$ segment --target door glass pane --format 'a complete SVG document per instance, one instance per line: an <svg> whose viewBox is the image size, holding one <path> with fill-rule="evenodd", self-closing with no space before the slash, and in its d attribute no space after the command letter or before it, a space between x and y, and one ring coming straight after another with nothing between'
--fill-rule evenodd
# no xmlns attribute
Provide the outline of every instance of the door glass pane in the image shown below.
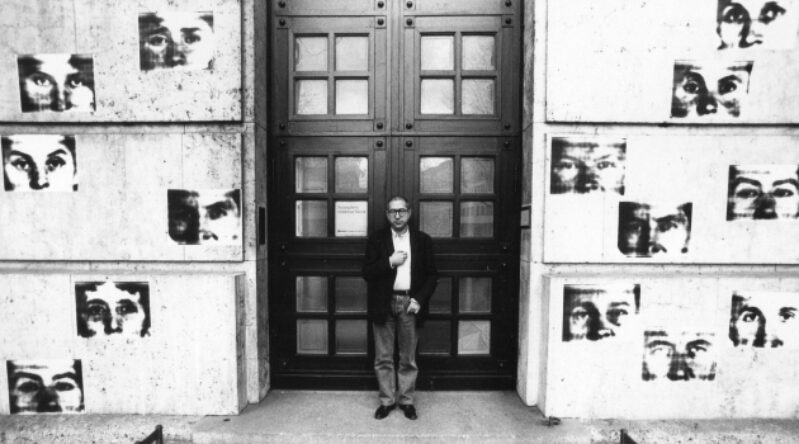
<svg viewBox="0 0 799 444"><path fill-rule="evenodd" d="M314 319L299 319L297 322L297 354L327 354L328 344L328 340L327 321Z"/></svg>
<svg viewBox="0 0 799 444"><path fill-rule="evenodd" d="M494 193L494 160L490 158L463 158L461 165L461 193L467 194L474 193Z"/></svg>
<svg viewBox="0 0 799 444"><path fill-rule="evenodd" d="M322 276L298 276L296 279L296 296L297 312L327 312L327 278Z"/></svg>
<svg viewBox="0 0 799 444"><path fill-rule="evenodd" d="M295 93L296 113L302 115L323 114L327 114L327 80L299 80L296 82Z"/></svg>
<svg viewBox="0 0 799 444"><path fill-rule="evenodd" d="M368 48L369 44L368 37L352 36L346 37L337 37L336 42L335 57L336 55L335 66L337 71L368 71Z"/></svg>
<svg viewBox="0 0 799 444"><path fill-rule="evenodd" d="M476 115L489 115L494 113L494 80L490 79L464 79L462 82L462 113Z"/></svg>
<svg viewBox="0 0 799 444"><path fill-rule="evenodd" d="M428 320L425 324L424 328L421 332L418 348L420 354L449 354L451 349L451 336L450 321Z"/></svg>
<svg viewBox="0 0 799 444"><path fill-rule="evenodd" d="M335 281L335 311L338 313L350 313L354 312L363 313L367 312L366 299L366 294L367 290L365 281L359 277L337 277Z"/></svg>
<svg viewBox="0 0 799 444"><path fill-rule="evenodd" d="M454 36L423 36L421 39L421 70L454 70Z"/></svg>
<svg viewBox="0 0 799 444"><path fill-rule="evenodd" d="M458 354L463 355L490 354L490 321L476 320L464 320L459 322L458 329Z"/></svg>
<svg viewBox="0 0 799 444"><path fill-rule="evenodd" d="M298 200L296 203L295 219L296 227L295 233L297 237L327 237L327 201Z"/></svg>
<svg viewBox="0 0 799 444"><path fill-rule="evenodd" d="M459 302L459 313L490 313L491 309L492 286L492 282L491 278L464 277L460 279Z"/></svg>
<svg viewBox="0 0 799 444"><path fill-rule="evenodd" d="M368 80L338 80L335 82L336 88L336 96L335 100L336 106L336 114L342 115L355 114L368 114Z"/></svg>
<svg viewBox="0 0 799 444"><path fill-rule="evenodd" d="M327 66L328 54L327 41L327 37L297 37L295 40L295 71L327 71Z"/></svg>
<svg viewBox="0 0 799 444"><path fill-rule="evenodd" d="M367 236L368 214L368 201L337 201L335 204L335 237Z"/></svg>
<svg viewBox="0 0 799 444"><path fill-rule="evenodd" d="M367 320L338 320L336 323L336 354L367 354Z"/></svg>
<svg viewBox="0 0 799 444"><path fill-rule="evenodd" d="M454 114L454 81L451 79L423 79L421 82L421 114Z"/></svg>
<svg viewBox="0 0 799 444"><path fill-rule="evenodd" d="M452 193L453 189L454 163L453 159L449 157L424 157L420 159L420 189L421 193Z"/></svg>
<svg viewBox="0 0 799 444"><path fill-rule="evenodd" d="M327 158L323 157L299 157L295 159L295 189L297 193L323 193L327 192Z"/></svg>
<svg viewBox="0 0 799 444"><path fill-rule="evenodd" d="M460 237L480 237L482 238L493 237L493 231L494 211L492 202L462 202L461 205Z"/></svg>
<svg viewBox="0 0 799 444"><path fill-rule="evenodd" d="M339 193L364 193L368 191L368 159L365 157L337 157L335 161L335 191Z"/></svg>
<svg viewBox="0 0 799 444"><path fill-rule="evenodd" d="M420 202L420 226L421 230L433 237L452 237L453 215L453 204L450 202Z"/></svg>
<svg viewBox="0 0 799 444"><path fill-rule="evenodd" d="M452 284L452 278L439 278L437 286L429 302L429 313L451 313Z"/></svg>
<svg viewBox="0 0 799 444"><path fill-rule="evenodd" d="M467 70L495 70L495 45L493 36L486 36L472 35L470 36L463 36L462 41L462 69Z"/></svg>

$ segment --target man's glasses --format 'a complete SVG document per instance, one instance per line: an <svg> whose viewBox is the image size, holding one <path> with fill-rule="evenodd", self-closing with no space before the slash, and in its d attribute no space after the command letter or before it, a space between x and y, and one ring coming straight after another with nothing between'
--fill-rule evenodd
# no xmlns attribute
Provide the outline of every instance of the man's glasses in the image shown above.
<svg viewBox="0 0 799 444"><path fill-rule="evenodd" d="M409 210L405 208L400 208L402 209L390 209L386 210L386 214L389 216L401 216L403 217L408 215Z"/></svg>

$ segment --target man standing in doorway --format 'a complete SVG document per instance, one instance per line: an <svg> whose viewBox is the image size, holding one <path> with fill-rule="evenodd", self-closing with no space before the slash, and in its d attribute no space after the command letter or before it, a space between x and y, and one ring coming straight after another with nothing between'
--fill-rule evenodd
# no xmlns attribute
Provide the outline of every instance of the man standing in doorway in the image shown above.
<svg viewBox="0 0 799 444"><path fill-rule="evenodd" d="M398 404L406 417L413 420L418 419L414 403L415 386L418 370L416 360L417 332L422 326L427 313L429 300L437 284L437 271L434 260L432 239L426 234L409 226L411 211L409 202L404 196L394 196L389 200L386 211L389 227L376 231L369 236L362 273L368 285L368 313L373 326L375 350L375 370L378 382L380 405L374 415L376 419L384 419ZM398 342L399 362L396 372L394 363L395 336Z"/></svg>

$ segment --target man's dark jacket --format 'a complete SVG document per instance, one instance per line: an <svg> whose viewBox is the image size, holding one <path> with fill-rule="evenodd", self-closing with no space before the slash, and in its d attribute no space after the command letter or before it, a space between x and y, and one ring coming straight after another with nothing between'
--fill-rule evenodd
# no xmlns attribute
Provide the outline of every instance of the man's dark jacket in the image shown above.
<svg viewBox="0 0 799 444"><path fill-rule="evenodd" d="M367 282L367 293L369 319L376 324L384 324L391 309L391 300L397 269L390 267L389 258L394 252L391 227L374 232L369 236L362 271L362 276ZM411 297L417 300L422 307L416 317L416 328L422 327L428 313L429 301L437 285L437 270L434 260L433 243L430 236L409 226L410 241L411 279Z"/></svg>

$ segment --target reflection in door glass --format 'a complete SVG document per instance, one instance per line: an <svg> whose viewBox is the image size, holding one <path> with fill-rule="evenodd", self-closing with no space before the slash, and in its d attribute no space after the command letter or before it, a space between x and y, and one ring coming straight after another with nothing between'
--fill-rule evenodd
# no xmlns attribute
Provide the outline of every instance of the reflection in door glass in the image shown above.
<svg viewBox="0 0 799 444"><path fill-rule="evenodd" d="M336 92L335 103L336 115L368 114L368 80L337 80L335 83Z"/></svg>
<svg viewBox="0 0 799 444"><path fill-rule="evenodd" d="M452 193L453 189L453 159L448 157L422 157L420 160L420 193Z"/></svg>
<svg viewBox="0 0 799 444"><path fill-rule="evenodd" d="M451 79L423 79L421 82L421 108L420 112L423 114L454 114L454 81Z"/></svg>
<svg viewBox="0 0 799 444"><path fill-rule="evenodd" d="M364 313L367 311L366 298L367 290L365 281L359 277L336 277L335 282L335 309L336 313Z"/></svg>
<svg viewBox="0 0 799 444"><path fill-rule="evenodd" d="M461 193L468 194L475 194L479 193L488 194L494 192L494 160L491 158L463 158L461 164Z"/></svg>
<svg viewBox="0 0 799 444"><path fill-rule="evenodd" d="M473 237L486 238L493 237L494 210L492 202L461 202L461 210L460 237Z"/></svg>
<svg viewBox="0 0 799 444"><path fill-rule="evenodd" d="M490 321L476 320L461 320L458 325L458 354L463 355L489 354L490 350Z"/></svg>
<svg viewBox="0 0 799 444"><path fill-rule="evenodd" d="M295 64L295 71L326 71L328 58L327 53L327 46L328 42L326 37L297 37L295 40L294 50Z"/></svg>
<svg viewBox="0 0 799 444"><path fill-rule="evenodd" d="M454 37L450 35L435 35L431 36L423 36L421 39L421 66L422 70L454 70Z"/></svg>
<svg viewBox="0 0 799 444"><path fill-rule="evenodd" d="M369 59L368 55L369 49L369 44L368 37L352 36L346 36L342 37L336 37L335 63L336 71L368 71L368 65Z"/></svg>
<svg viewBox="0 0 799 444"><path fill-rule="evenodd" d="M465 277L460 279L459 304L459 313L489 313L491 310L491 299L492 293L491 282L491 278L485 277Z"/></svg>
<svg viewBox="0 0 799 444"><path fill-rule="evenodd" d="M297 322L297 354L327 354L328 335L327 330L327 321L315 319L299 319Z"/></svg>
<svg viewBox="0 0 799 444"><path fill-rule="evenodd" d="M296 227L295 234L298 237L327 237L327 201L298 200L296 203L295 220Z"/></svg>
<svg viewBox="0 0 799 444"><path fill-rule="evenodd" d="M462 113L472 115L487 115L494 114L494 80L490 79L464 79L462 82Z"/></svg>
<svg viewBox="0 0 799 444"><path fill-rule="evenodd" d="M420 202L420 229L432 237L452 237L453 217L453 204L450 202Z"/></svg>
<svg viewBox="0 0 799 444"><path fill-rule="evenodd" d="M299 157L295 159L295 191L298 193L323 193L327 192L327 159L324 157Z"/></svg>
<svg viewBox="0 0 799 444"><path fill-rule="evenodd" d="M305 115L314 115L327 114L327 80L296 80L295 94L296 114Z"/></svg>
<svg viewBox="0 0 799 444"><path fill-rule="evenodd" d="M494 49L495 45L493 36L475 35L467 35L462 38L463 51L462 60L462 69L467 70L495 70L495 53Z"/></svg>
<svg viewBox="0 0 799 444"><path fill-rule="evenodd" d="M296 296L297 312L327 312L327 278L323 276L298 276L296 279Z"/></svg>
<svg viewBox="0 0 799 444"><path fill-rule="evenodd" d="M337 157L335 161L335 191L338 193L364 193L368 191L368 159L365 157Z"/></svg>
<svg viewBox="0 0 799 444"><path fill-rule="evenodd" d="M361 354L365 355L367 352L367 320L336 320L336 354Z"/></svg>

